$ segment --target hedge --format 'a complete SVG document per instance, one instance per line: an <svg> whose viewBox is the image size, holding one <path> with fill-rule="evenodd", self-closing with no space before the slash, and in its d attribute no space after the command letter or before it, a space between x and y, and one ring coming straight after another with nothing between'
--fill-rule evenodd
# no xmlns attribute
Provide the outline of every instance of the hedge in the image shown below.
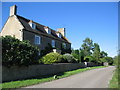
<svg viewBox="0 0 120 90"><path fill-rule="evenodd" d="M6 37L0 37L0 40L2 40L2 65L7 66L19 65L17 66L22 65L26 65L37 64L38 62L39 57L38 52L39 54L39 49L36 47L32 45L27 41L21 41L17 39L14 37L8 36L4 36Z"/></svg>

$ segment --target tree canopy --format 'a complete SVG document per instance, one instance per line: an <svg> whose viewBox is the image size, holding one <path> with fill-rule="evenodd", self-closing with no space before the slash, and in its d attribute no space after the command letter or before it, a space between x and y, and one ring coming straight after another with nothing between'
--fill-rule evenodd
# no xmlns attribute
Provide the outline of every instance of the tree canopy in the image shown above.
<svg viewBox="0 0 120 90"><path fill-rule="evenodd" d="M83 43L80 48L81 49L75 49L77 50L72 49L72 55L77 59L78 59L79 62L83 62L87 61L88 62L101 63L108 62L110 64L114 63L113 62L113 58L112 57L108 57L108 56L107 52L103 51L100 50L100 47L98 43L95 43L91 40L93 39L91 39L87 37L87 39L86 37L84 41L83 39Z"/></svg>

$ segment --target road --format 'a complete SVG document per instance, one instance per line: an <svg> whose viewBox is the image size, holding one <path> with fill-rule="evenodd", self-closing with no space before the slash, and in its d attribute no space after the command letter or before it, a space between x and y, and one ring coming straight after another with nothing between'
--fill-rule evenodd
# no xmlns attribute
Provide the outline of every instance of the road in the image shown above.
<svg viewBox="0 0 120 90"><path fill-rule="evenodd" d="M115 67L114 66L110 66L108 67L96 69L91 70L87 71L77 74L64 78L56 80L49 82L47 82L39 84L26 87L24 88L107 88L110 80L111 80L113 73L113 72L115 69Z"/></svg>

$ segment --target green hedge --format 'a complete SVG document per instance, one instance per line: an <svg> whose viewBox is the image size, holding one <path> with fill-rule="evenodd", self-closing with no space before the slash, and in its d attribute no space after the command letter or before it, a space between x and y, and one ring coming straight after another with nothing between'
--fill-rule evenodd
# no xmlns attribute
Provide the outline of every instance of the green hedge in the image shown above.
<svg viewBox="0 0 120 90"><path fill-rule="evenodd" d="M6 37L0 37L0 40L2 40L2 63L4 66L8 66L19 65L17 66L22 65L29 65L38 63L38 59L39 57L38 52L39 54L39 49L37 47L33 46L27 41L21 41L17 39L14 37L8 36L4 36Z"/></svg>

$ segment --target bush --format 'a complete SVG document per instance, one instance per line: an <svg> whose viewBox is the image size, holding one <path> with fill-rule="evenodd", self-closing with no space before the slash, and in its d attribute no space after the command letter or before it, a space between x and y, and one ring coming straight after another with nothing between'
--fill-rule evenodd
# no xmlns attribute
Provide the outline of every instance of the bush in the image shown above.
<svg viewBox="0 0 120 90"><path fill-rule="evenodd" d="M35 64L39 62L37 61L39 56L38 53L39 53L39 49L37 47L33 46L27 41L21 41L17 39L14 37L8 36L4 36L6 37L0 37L0 38L2 41L2 64L5 66L21 65L26 65Z"/></svg>
<svg viewBox="0 0 120 90"><path fill-rule="evenodd" d="M63 56L63 60L68 62L69 63L76 63L77 62L75 58L70 54L64 54Z"/></svg>
<svg viewBox="0 0 120 90"><path fill-rule="evenodd" d="M57 63L61 62L62 56L61 55L57 53L52 52L50 53L49 53L42 57L39 61L40 62L45 63L43 64L48 64Z"/></svg>
<svg viewBox="0 0 120 90"><path fill-rule="evenodd" d="M100 60L103 62L108 62L109 65L112 65L113 63L113 58L111 57L105 57Z"/></svg>

